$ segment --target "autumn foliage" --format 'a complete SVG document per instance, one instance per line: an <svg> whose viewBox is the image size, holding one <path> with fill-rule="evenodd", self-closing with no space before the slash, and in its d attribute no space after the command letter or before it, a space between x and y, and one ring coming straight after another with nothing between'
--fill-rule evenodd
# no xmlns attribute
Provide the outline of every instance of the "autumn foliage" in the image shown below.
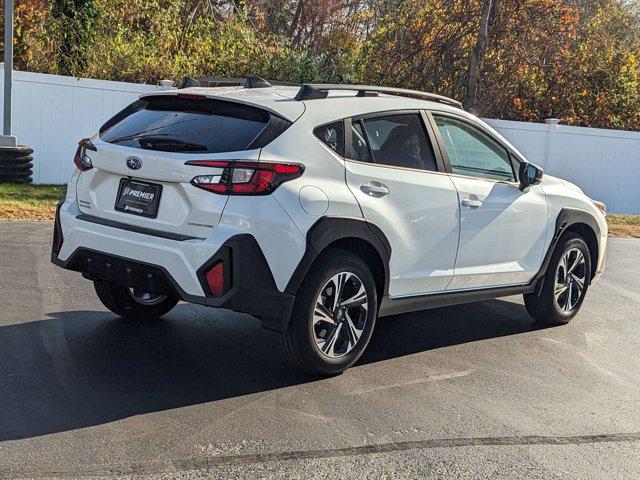
<svg viewBox="0 0 640 480"><path fill-rule="evenodd" d="M177 80L186 75L259 75L267 78L299 82L306 81L372 83L428 90L464 100L467 96L469 59L477 39L484 0L284 0L280 1L174 0L17 0L15 36L16 69L116 80L153 83L165 78ZM480 62L477 112L486 117L534 121L555 117L568 124L610 128L640 130L640 15L637 0L492 0L488 41Z"/></svg>

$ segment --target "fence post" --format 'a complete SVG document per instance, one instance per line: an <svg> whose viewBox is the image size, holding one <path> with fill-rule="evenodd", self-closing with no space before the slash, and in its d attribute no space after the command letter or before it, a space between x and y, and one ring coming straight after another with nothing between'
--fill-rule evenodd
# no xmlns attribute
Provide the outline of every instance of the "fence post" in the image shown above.
<svg viewBox="0 0 640 480"><path fill-rule="evenodd" d="M548 126L547 140L546 145L545 155L543 169L549 170L549 163L555 158L553 154L556 141L558 126L560 119L551 118L544 121Z"/></svg>

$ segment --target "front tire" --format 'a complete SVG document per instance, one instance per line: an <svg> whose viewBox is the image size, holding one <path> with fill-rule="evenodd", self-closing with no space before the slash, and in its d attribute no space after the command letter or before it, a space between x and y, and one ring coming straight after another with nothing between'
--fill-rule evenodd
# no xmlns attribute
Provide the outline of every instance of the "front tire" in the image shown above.
<svg viewBox="0 0 640 480"><path fill-rule="evenodd" d="M117 315L126 319L142 321L147 320L154 320L159 318L167 313L177 305L179 299L169 296L149 293L125 286L119 285L115 283L99 279L94 281L94 287L97 294L104 306Z"/></svg>
<svg viewBox="0 0 640 480"><path fill-rule="evenodd" d="M540 296L534 293L524 294L525 305L529 313L537 322L547 325L563 325L569 323L578 313L586 295L591 277L591 259L589 249L583 238L575 233L569 233L563 237L553 254L546 274Z"/></svg>
<svg viewBox="0 0 640 480"><path fill-rule="evenodd" d="M377 315L378 303L375 281L370 270L362 258L348 251L335 249L326 254L315 263L299 289L287 331L279 334L279 344L286 360L295 368L306 373L325 376L339 374L354 364L361 356L369 342L374 329Z"/></svg>

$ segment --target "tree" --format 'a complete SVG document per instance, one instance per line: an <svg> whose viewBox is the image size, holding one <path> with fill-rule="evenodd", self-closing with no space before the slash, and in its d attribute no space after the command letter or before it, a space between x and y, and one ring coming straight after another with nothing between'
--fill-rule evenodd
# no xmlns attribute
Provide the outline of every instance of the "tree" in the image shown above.
<svg viewBox="0 0 640 480"><path fill-rule="evenodd" d="M483 4L478 35L472 52L470 56L469 61L467 84L467 93L465 102L465 106L468 111L475 112L480 70L480 64L483 59L489 35L490 15L496 3L492 0L483 0Z"/></svg>
<svg viewBox="0 0 640 480"><path fill-rule="evenodd" d="M91 46L95 37L95 27L98 17L93 0L53 0L51 12L53 18L58 24L58 31L61 37L58 58L58 73L62 75L78 75L83 72L87 64L86 59L88 50Z"/></svg>
<svg viewBox="0 0 640 480"><path fill-rule="evenodd" d="M19 69L124 81L153 83L166 77L178 81L183 75L260 75L267 78L297 82L307 81L369 83L426 90L464 100L466 107L485 117L542 122L553 115L568 124L640 130L640 0L251 0L16 0L15 66Z"/></svg>

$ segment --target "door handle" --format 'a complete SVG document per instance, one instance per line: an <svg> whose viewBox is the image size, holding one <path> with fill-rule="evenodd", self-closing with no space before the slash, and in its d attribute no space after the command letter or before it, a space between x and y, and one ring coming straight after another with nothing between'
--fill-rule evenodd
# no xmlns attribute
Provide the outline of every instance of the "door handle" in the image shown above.
<svg viewBox="0 0 640 480"><path fill-rule="evenodd" d="M482 206L483 202L476 197L476 198L473 198L469 197L471 198L466 198L461 201L461 204L466 207L471 208L478 208Z"/></svg>
<svg viewBox="0 0 640 480"><path fill-rule="evenodd" d="M362 185L360 188L362 192L370 196L377 198L383 197L389 194L389 190L387 186L379 182L372 181L367 184Z"/></svg>

